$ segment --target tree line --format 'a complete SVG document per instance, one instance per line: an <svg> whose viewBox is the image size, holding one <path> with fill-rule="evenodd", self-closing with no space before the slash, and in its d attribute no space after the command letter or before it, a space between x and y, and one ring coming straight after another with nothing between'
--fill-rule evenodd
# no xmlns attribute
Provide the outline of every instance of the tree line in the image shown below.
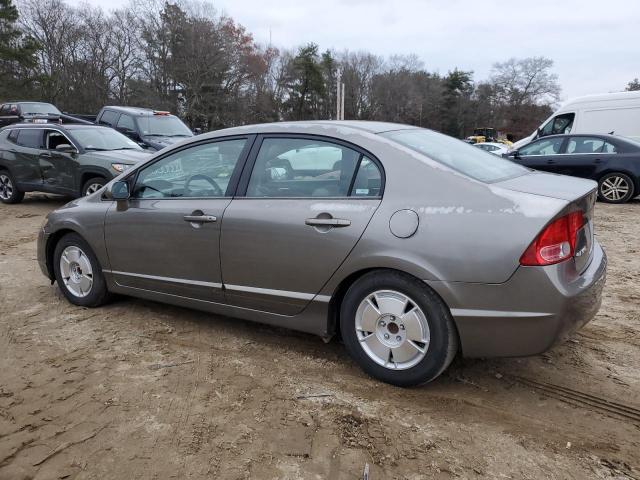
<svg viewBox="0 0 640 480"><path fill-rule="evenodd" d="M494 127L517 138L531 133L550 112L560 93L557 75L552 73L553 61L543 57L512 59L494 64L490 77L483 81L474 81L473 72L456 69L445 74L429 71L416 55L397 55L386 58L364 51L322 51L317 44L304 45L292 51L257 43L246 29L228 16L220 14L208 3L189 0L137 0L125 8L108 12L86 5L73 7L59 0L10 0L0 0L0 99L19 98L49 101L65 112L92 113L107 104L142 106L171 111L181 116L190 126L210 130L242 124L273 121L336 118L336 82L339 74L345 85L345 118L399 122L431 128L458 137L470 135L475 127Z"/></svg>

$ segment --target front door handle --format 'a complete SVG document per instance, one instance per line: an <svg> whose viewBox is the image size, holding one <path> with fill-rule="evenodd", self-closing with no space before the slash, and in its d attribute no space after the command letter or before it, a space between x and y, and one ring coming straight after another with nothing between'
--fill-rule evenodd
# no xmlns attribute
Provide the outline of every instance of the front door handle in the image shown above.
<svg viewBox="0 0 640 480"><path fill-rule="evenodd" d="M183 217L185 221L192 223L212 223L217 221L217 217L216 216L208 215L186 215Z"/></svg>
<svg viewBox="0 0 640 480"><path fill-rule="evenodd" d="M548 159L547 162L547 164L553 164L556 162L552 159Z"/></svg>
<svg viewBox="0 0 640 480"><path fill-rule="evenodd" d="M39 156L41 158L51 158L52 156L51 154L47 152L42 152L44 153L40 153Z"/></svg>
<svg viewBox="0 0 640 480"><path fill-rule="evenodd" d="M333 227L337 228L351 226L351 221L347 219L329 218L309 218L305 220L305 224L309 226L318 227Z"/></svg>

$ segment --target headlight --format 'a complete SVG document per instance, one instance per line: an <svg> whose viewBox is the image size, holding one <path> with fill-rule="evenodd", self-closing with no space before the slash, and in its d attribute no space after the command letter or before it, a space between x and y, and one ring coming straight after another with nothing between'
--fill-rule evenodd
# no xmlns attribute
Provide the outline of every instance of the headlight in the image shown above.
<svg viewBox="0 0 640 480"><path fill-rule="evenodd" d="M128 169L131 165L115 163L111 164L111 166L116 172L121 173Z"/></svg>

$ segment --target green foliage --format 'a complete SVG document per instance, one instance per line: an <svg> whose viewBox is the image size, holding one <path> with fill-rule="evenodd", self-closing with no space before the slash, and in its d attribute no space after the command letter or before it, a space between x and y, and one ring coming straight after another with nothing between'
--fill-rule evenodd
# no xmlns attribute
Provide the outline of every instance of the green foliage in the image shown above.
<svg viewBox="0 0 640 480"><path fill-rule="evenodd" d="M36 65L35 55L38 47L32 38L25 36L17 25L19 17L18 10L11 0L0 0L0 97L27 95L30 79L27 71Z"/></svg>

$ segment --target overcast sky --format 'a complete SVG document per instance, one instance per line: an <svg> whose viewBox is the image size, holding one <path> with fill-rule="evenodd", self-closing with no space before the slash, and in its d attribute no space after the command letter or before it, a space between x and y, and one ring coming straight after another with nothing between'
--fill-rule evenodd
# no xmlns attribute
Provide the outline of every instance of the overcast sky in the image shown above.
<svg viewBox="0 0 640 480"><path fill-rule="evenodd" d="M259 43L267 43L271 35L273 46L289 48L312 42L318 43L322 49L363 50L385 56L396 53L418 55L428 70L445 74L454 67L474 71L476 80L488 78L493 63L513 57L546 56L555 60L554 72L559 75L563 99L585 94L623 90L629 81L640 76L640 0L461 0L276 0L214 0L214 6L246 27ZM126 5L130 0L67 0L72 6L84 2L110 9Z"/></svg>

